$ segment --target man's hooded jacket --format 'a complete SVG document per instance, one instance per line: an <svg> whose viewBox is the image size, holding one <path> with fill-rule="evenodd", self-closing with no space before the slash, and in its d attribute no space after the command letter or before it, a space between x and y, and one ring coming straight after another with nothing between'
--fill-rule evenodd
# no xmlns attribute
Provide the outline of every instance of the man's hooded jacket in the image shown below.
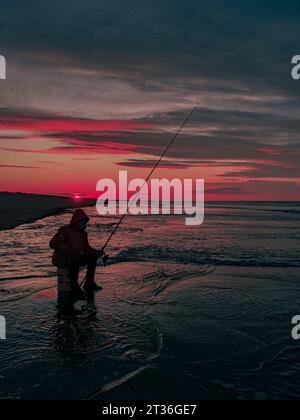
<svg viewBox="0 0 300 420"><path fill-rule="evenodd" d="M97 257L98 251L93 248L89 245L87 231L80 229L80 223L83 221L89 222L89 218L85 212L81 209L77 209L74 213L72 218L70 224L59 229L58 233L56 234L50 242L50 247L55 250L53 257L53 264L57 266L57 261L62 257L68 256L75 257L79 257L83 255L93 256Z"/></svg>

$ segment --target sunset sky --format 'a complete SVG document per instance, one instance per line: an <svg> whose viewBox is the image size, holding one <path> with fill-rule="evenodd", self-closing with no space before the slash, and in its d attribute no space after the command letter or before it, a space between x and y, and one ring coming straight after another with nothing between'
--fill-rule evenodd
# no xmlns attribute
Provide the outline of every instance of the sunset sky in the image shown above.
<svg viewBox="0 0 300 420"><path fill-rule="evenodd" d="M291 79L291 58L300 52L299 34L300 4L299 0L283 1L202 1L162 0L158 1L98 0L79 1L75 0L2 0L0 8L0 53L7 59L7 80L0 80L0 190L53 194L80 194L84 196L96 196L96 182L103 177L117 179L119 170L128 170L130 177L145 177L177 130L196 103L201 102L198 110L165 159L155 177L205 178L207 200L300 200L300 83Z"/></svg>

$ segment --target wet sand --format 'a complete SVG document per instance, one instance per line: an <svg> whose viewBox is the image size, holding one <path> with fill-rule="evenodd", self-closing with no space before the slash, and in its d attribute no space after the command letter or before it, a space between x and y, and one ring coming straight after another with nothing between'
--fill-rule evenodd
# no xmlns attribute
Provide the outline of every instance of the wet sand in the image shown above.
<svg viewBox="0 0 300 420"><path fill-rule="evenodd" d="M95 200L87 199L76 200L66 197L29 194L15 193L0 192L0 230L12 229L22 224L28 224L40 219L46 217L58 214L69 208L73 208L91 206L95 205Z"/></svg>
<svg viewBox="0 0 300 420"><path fill-rule="evenodd" d="M96 280L104 289L97 293L88 313L71 320L64 320L57 316L56 272L51 265L51 251L47 245L58 228L70 222L69 212L0 232L0 291L1 313L7 319L7 337L0 355L0 399L12 399L171 400L224 400L282 400L299 399L300 380L299 343L291 337L291 318L299 313L300 290L299 285L300 266L299 253L299 205L286 203L272 205L250 204L212 206L206 210L206 223L198 229L187 229L181 217L128 217L109 247L110 261L105 268L99 263ZM91 244L96 247L101 245L110 234L118 218L99 218L94 208L86 209L91 221L88 230ZM85 275L84 271L80 273L81 280Z"/></svg>

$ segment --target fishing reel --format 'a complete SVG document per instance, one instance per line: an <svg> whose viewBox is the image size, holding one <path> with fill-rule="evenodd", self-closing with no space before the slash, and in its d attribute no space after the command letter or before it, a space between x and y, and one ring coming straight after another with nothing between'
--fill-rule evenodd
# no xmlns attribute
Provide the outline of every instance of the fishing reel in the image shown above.
<svg viewBox="0 0 300 420"><path fill-rule="evenodd" d="M100 250L99 253L99 258L101 258L103 263L103 266L106 267L106 264L109 258L109 256L102 250Z"/></svg>

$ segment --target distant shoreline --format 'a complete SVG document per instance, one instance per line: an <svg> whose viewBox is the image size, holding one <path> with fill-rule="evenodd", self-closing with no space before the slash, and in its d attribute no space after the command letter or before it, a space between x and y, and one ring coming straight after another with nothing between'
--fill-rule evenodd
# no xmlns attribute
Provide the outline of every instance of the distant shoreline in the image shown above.
<svg viewBox="0 0 300 420"><path fill-rule="evenodd" d="M68 209L91 207L96 205L96 199L84 199L76 200L68 197L60 196L18 193L4 192L0 192L0 230L11 230L23 224L29 224L43 218L57 215ZM205 205L215 205L220 206L225 204L234 206L243 204L278 205L283 203L290 204L300 204L298 201L291 202L281 201L283 202L268 201L270 202L262 201L207 201Z"/></svg>
<svg viewBox="0 0 300 420"><path fill-rule="evenodd" d="M94 206L96 204L96 200L88 199L75 200L67 197L17 193L0 192L0 230L10 230L23 224L29 224L43 218L53 216L61 213L68 209L74 208Z"/></svg>

